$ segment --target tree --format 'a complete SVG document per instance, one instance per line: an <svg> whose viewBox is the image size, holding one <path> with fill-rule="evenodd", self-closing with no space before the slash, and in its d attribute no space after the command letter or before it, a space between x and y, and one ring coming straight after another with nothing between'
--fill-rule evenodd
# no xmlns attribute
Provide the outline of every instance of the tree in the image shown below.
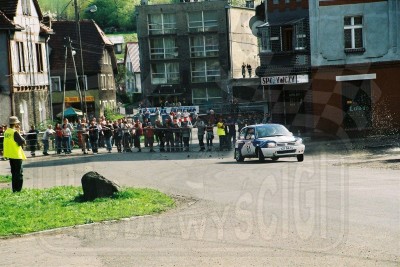
<svg viewBox="0 0 400 267"><path fill-rule="evenodd" d="M112 29L119 31L130 31L135 28L134 19L135 5L139 4L139 0L132 1L120 0L93 0L86 6L96 5L98 10L94 13L84 14L84 18L89 18L95 20L98 25L107 32L112 32Z"/></svg>

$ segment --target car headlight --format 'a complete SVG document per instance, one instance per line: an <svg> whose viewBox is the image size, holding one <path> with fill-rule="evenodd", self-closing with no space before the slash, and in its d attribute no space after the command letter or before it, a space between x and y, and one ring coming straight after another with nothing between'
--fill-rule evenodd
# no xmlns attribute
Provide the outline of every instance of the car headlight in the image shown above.
<svg viewBox="0 0 400 267"><path fill-rule="evenodd" d="M267 148L271 148L276 147L276 143L274 142L268 142L266 145Z"/></svg>
<svg viewBox="0 0 400 267"><path fill-rule="evenodd" d="M298 138L295 143L297 145L299 145L303 143L303 140L300 138Z"/></svg>

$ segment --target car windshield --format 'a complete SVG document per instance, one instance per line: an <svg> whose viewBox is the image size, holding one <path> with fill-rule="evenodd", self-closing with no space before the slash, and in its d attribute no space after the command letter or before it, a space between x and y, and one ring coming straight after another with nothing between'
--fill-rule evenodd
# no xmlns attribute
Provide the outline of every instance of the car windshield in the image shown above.
<svg viewBox="0 0 400 267"><path fill-rule="evenodd" d="M270 125L265 125L259 126L256 128L257 136L257 138L267 137L276 136L287 136L292 134L287 130L287 128L282 125L274 124L268 124Z"/></svg>

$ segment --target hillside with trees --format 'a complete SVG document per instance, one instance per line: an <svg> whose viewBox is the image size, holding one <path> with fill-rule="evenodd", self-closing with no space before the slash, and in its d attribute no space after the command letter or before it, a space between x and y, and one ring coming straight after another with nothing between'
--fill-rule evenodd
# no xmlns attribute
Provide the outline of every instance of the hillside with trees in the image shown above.
<svg viewBox="0 0 400 267"><path fill-rule="evenodd" d="M140 0L132 0L128 1L124 0L101 0L83 1L77 0L79 13L81 19L93 19L106 33L117 32L127 32L136 31L136 27L135 6L140 5ZM74 0L38 0L40 6L43 14L51 14L56 19L74 20ZM170 0L150 0L151 4L161 4L175 2ZM94 5L97 7L97 11L92 13L90 12L84 12L87 8Z"/></svg>

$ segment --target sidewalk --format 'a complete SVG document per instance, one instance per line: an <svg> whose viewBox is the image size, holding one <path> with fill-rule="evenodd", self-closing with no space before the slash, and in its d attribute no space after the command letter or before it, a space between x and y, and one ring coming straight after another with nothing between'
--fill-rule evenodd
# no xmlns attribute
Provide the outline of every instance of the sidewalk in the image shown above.
<svg viewBox="0 0 400 267"><path fill-rule="evenodd" d="M302 137L304 142L306 146L306 151L324 151L328 150L349 151L365 150L382 149L400 146L400 134L390 135L374 135L366 137L352 138L345 138L341 139L337 137L335 137L319 134L309 134Z"/></svg>

